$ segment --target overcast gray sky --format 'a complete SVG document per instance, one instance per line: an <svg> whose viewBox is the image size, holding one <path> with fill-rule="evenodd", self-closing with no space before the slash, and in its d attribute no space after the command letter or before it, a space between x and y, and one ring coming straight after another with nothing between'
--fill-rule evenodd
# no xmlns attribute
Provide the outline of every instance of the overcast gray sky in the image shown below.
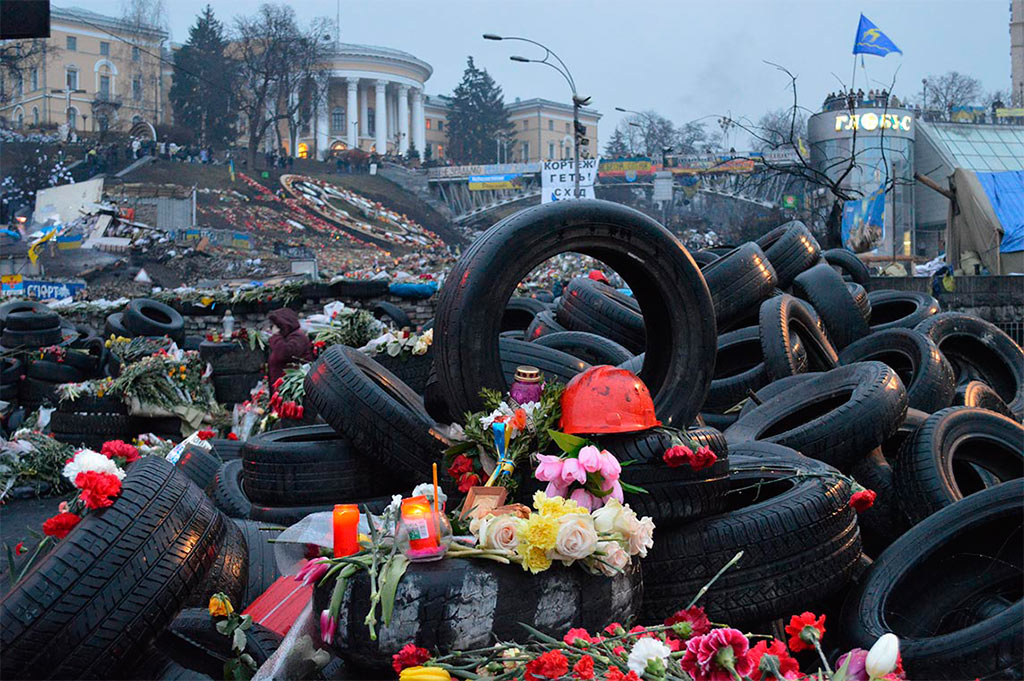
<svg viewBox="0 0 1024 681"><path fill-rule="evenodd" d="M621 115L613 108L653 109L680 124L707 115L758 116L766 110L790 105L787 77L761 60L782 63L797 75L800 104L816 110L826 94L840 86L834 74L849 84L853 61L851 49L861 11L905 53L884 57L864 56L869 84L857 58L857 84L866 90L888 84L899 66L895 93L902 99L920 99L922 76L956 70L980 78L986 92L1010 88L1009 0L568 0L341 0L341 40L403 49L430 63L435 70L426 87L429 94L449 94L460 78L469 54L502 85L507 99L538 97L568 101L567 86L557 74L543 66L510 62L509 55L543 56L526 44L484 41L480 34L490 32L528 37L550 46L569 65L581 94L593 96L593 106L605 114L599 127L602 147ZM182 42L206 0L165 0L173 41ZM316 16L336 17L336 0L306 0L292 4L303 21ZM210 0L216 14L229 25L240 10L253 11L258 3ZM121 0L65 0L57 5L75 5L117 16ZM747 141L737 136L730 142L738 148Z"/></svg>

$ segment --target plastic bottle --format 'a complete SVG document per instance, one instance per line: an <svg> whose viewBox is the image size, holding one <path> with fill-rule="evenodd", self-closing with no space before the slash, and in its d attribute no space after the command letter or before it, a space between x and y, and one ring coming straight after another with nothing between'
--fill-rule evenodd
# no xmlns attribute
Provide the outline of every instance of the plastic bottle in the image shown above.
<svg viewBox="0 0 1024 681"><path fill-rule="evenodd" d="M223 333L225 340L229 340L234 330L234 318L230 309L227 309L223 318Z"/></svg>

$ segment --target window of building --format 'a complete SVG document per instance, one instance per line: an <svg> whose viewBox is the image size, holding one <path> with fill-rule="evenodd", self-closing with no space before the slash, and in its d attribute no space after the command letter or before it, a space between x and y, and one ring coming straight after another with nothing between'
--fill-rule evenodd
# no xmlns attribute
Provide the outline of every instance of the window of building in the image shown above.
<svg viewBox="0 0 1024 681"><path fill-rule="evenodd" d="M525 130L529 128L529 120L527 119L523 119L522 124L523 122L523 129Z"/></svg>
<svg viewBox="0 0 1024 681"><path fill-rule="evenodd" d="M19 96L24 96L24 86L23 77L19 74L17 77L16 87L16 91Z"/></svg>
<svg viewBox="0 0 1024 681"><path fill-rule="evenodd" d="M40 122L40 116L38 107L33 107L33 125L38 126Z"/></svg>
<svg viewBox="0 0 1024 681"><path fill-rule="evenodd" d="M71 90L77 90L79 84L78 73L77 69L71 68L66 69L66 87Z"/></svg>
<svg viewBox="0 0 1024 681"><path fill-rule="evenodd" d="M74 36L66 36L66 49L70 51L77 51L77 38Z"/></svg>
<svg viewBox="0 0 1024 681"><path fill-rule="evenodd" d="M137 101L141 100L143 96L142 76L134 76L132 80L132 94L133 100Z"/></svg>
<svg viewBox="0 0 1024 681"><path fill-rule="evenodd" d="M31 71L30 76L31 90L34 91L38 89L39 87L38 69L34 67Z"/></svg>
<svg viewBox="0 0 1024 681"><path fill-rule="evenodd" d="M100 41L99 45L100 47L100 54L104 56L109 56L110 52L110 43L106 41Z"/></svg>
<svg viewBox="0 0 1024 681"><path fill-rule="evenodd" d="M522 142L521 147L521 152L522 158L520 159L524 162L528 162L530 156L529 153L529 142Z"/></svg>
<svg viewBox="0 0 1024 681"><path fill-rule="evenodd" d="M337 107L332 110L331 117L331 132L345 132L345 109L341 107Z"/></svg>
<svg viewBox="0 0 1024 681"><path fill-rule="evenodd" d="M431 119L425 119L425 129L430 130L431 128Z"/></svg>
<svg viewBox="0 0 1024 681"><path fill-rule="evenodd" d="M132 60L135 61L139 61L140 59L140 50L137 46L133 46L132 49Z"/></svg>
<svg viewBox="0 0 1024 681"><path fill-rule="evenodd" d="M571 125L569 121L565 122L565 132L569 133L570 131L571 133Z"/></svg>
<svg viewBox="0 0 1024 681"><path fill-rule="evenodd" d="M440 158L444 156L444 149L443 145L437 145L436 155L439 159Z"/></svg>
<svg viewBox="0 0 1024 681"><path fill-rule="evenodd" d="M438 120L437 126L437 130L439 131L443 131L444 127L444 121L442 120Z"/></svg>
<svg viewBox="0 0 1024 681"><path fill-rule="evenodd" d="M548 128L549 130L553 130L554 128L554 121L551 119L549 119L548 122Z"/></svg>
<svg viewBox="0 0 1024 681"><path fill-rule="evenodd" d="M549 143L548 156L549 159L555 159L555 146L553 142Z"/></svg>
<svg viewBox="0 0 1024 681"><path fill-rule="evenodd" d="M109 98L110 94L110 75L99 75L99 94L104 98Z"/></svg>
<svg viewBox="0 0 1024 681"><path fill-rule="evenodd" d="M375 130L376 124L376 120L375 109L368 107L367 112L367 136L375 136L376 132Z"/></svg>
<svg viewBox="0 0 1024 681"><path fill-rule="evenodd" d="M24 112L19 110L17 117L17 128L21 130L24 126Z"/></svg>

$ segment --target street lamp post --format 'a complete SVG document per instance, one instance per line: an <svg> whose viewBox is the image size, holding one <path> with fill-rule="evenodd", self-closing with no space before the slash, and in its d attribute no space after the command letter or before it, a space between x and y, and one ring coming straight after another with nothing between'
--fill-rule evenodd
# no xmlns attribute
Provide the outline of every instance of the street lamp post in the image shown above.
<svg viewBox="0 0 1024 681"><path fill-rule="evenodd" d="M572 92L574 135L574 198L580 198L580 131L579 110L590 103L590 97L583 98L579 97L573 77L562 59L549 48L538 42L520 37L501 36L496 34L483 34L483 38L489 40L511 40L525 42L539 47L545 51L544 59L531 59L516 55L511 56L510 60L522 63L535 63L547 65L557 71L568 83ZM548 60L553 57L559 64L557 65Z"/></svg>
<svg viewBox="0 0 1024 681"><path fill-rule="evenodd" d="M649 114L642 112L628 109L621 107L615 107L616 111L633 114L642 118L653 128L654 124L654 118ZM666 164L666 155L667 151L672 151L671 147L662 147L662 162L663 168ZM642 127L634 121L630 121L628 125L636 127Z"/></svg>

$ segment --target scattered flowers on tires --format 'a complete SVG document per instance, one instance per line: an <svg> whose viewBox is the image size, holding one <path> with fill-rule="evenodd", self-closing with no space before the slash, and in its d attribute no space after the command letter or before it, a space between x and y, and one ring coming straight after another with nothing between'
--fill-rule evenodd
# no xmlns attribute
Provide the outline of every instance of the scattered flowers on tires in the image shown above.
<svg viewBox="0 0 1024 681"><path fill-rule="evenodd" d="M62 512L57 515L50 518L44 521L42 528L45 535L61 539L65 538L72 528L80 522L81 517L74 513L66 512Z"/></svg>
<svg viewBox="0 0 1024 681"><path fill-rule="evenodd" d="M790 649L794 652L813 649L825 634L825 614L817 618L812 612L805 612L799 615L793 615L784 630L789 636L788 642Z"/></svg>
<svg viewBox="0 0 1024 681"><path fill-rule="evenodd" d="M588 655L584 655L574 664L572 669L573 673L573 678L582 681L589 681L595 678L594 671L594 661L592 657Z"/></svg>
<svg viewBox="0 0 1024 681"><path fill-rule="evenodd" d="M686 653L681 661L681 667L697 681L731 681L735 678L749 676L754 667L753 660L749 652L749 642L740 631L730 628L712 629L707 635L693 637L687 641Z"/></svg>
<svg viewBox="0 0 1024 681"><path fill-rule="evenodd" d="M709 632L711 627L710 622L703 608L695 605L687 609L681 609L664 620L664 625L672 628L672 633L684 640L694 636L701 636Z"/></svg>
<svg viewBox="0 0 1024 681"><path fill-rule="evenodd" d="M108 473L101 473L93 471L83 471L76 476L75 484L80 490L80 499L88 509L96 509L108 507L113 504L113 498L119 495L121 491L121 480L115 475Z"/></svg>
<svg viewBox="0 0 1024 681"><path fill-rule="evenodd" d="M113 460L120 466L123 466L136 461L141 457L138 448L133 445L121 440L112 440L104 443L101 449L101 453ZM117 459L122 459L123 461L117 463Z"/></svg>
<svg viewBox="0 0 1024 681"><path fill-rule="evenodd" d="M212 595L209 601L208 608L210 616L227 616L234 612L234 610L229 598L224 594L219 592Z"/></svg>
<svg viewBox="0 0 1024 681"><path fill-rule="evenodd" d="M801 678L798 662L790 654L784 642L773 638L770 643L764 640L760 641L749 651L753 666L750 676L753 681L784 679L790 680ZM841 657L837 665L842 666L842 658ZM852 681L852 677L847 676L848 681Z"/></svg>
<svg viewBox="0 0 1024 681"><path fill-rule="evenodd" d="M853 493L848 504L858 512L866 511L872 507L877 497L877 493L869 489L865 489Z"/></svg>
<svg viewBox="0 0 1024 681"><path fill-rule="evenodd" d="M544 679L559 679L567 674L569 669L568 660L560 650L552 650L541 655L526 664L525 681L536 681Z"/></svg>
<svg viewBox="0 0 1024 681"><path fill-rule="evenodd" d="M428 660L431 656L428 650L422 647L418 647L411 643L402 647L399 652L392 655L392 667L396 673L400 673L404 669L419 666Z"/></svg>

